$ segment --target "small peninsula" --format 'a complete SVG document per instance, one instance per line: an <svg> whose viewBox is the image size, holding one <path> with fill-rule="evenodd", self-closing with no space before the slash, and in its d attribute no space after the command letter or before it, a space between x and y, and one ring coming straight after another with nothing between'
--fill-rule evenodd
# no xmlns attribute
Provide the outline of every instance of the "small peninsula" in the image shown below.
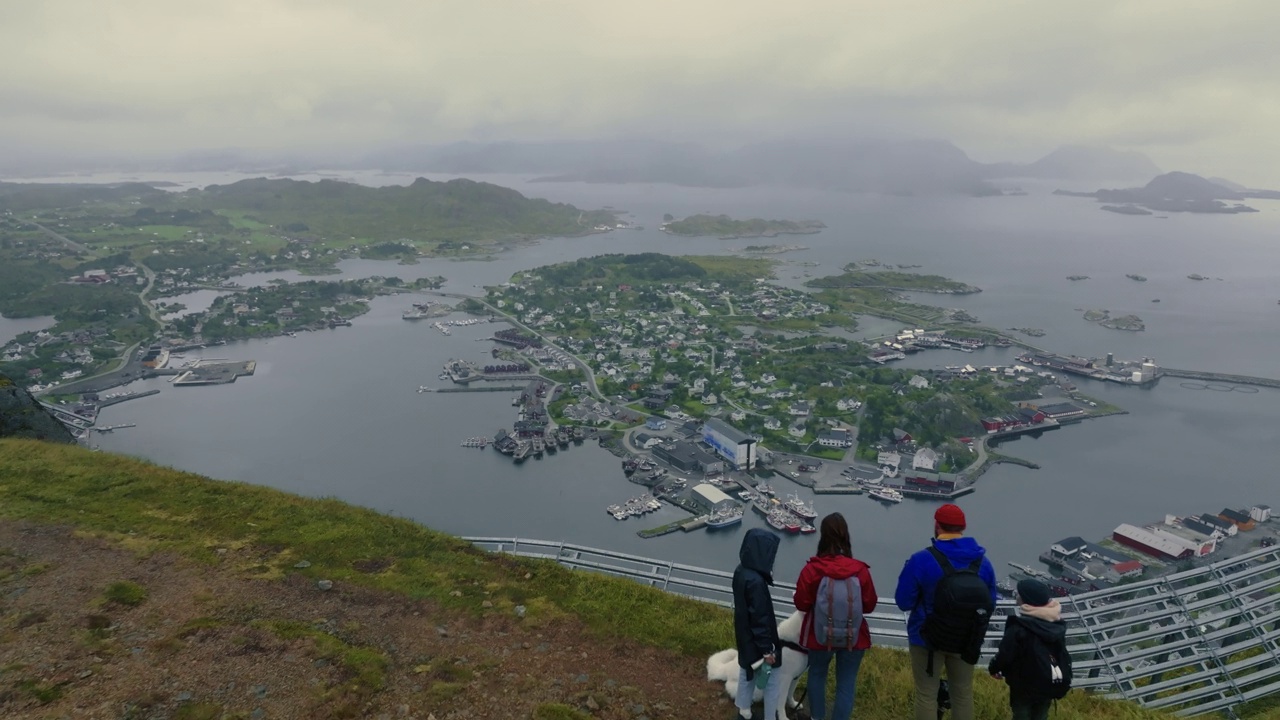
<svg viewBox="0 0 1280 720"><path fill-rule="evenodd" d="M753 219L737 220L723 214L717 216L698 214L682 219L664 223L660 228L666 233L685 237L716 236L725 239L748 238L769 238L781 235L804 234L816 234L826 227L822 222L811 220L802 221Z"/></svg>
<svg viewBox="0 0 1280 720"><path fill-rule="evenodd" d="M860 270L857 263L845 266L843 274L816 278L805 283L807 287L820 288L879 288L902 291L944 294L971 294L981 292L980 288L941 276L889 271L870 271Z"/></svg>

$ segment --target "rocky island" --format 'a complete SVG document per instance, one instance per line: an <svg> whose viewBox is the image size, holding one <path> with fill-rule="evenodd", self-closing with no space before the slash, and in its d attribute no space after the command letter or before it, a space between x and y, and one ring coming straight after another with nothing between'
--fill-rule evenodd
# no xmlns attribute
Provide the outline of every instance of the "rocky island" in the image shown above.
<svg viewBox="0 0 1280 720"><path fill-rule="evenodd" d="M736 251L756 255L774 255L797 251L808 250L808 246L798 245L785 245L770 244L766 245L748 245Z"/></svg>
<svg viewBox="0 0 1280 720"><path fill-rule="evenodd" d="M680 220L668 221L661 226L662 230L669 234L687 237L716 236L725 239L750 238L771 238L781 235L804 234L816 234L826 227L822 222L811 220L802 221L753 219L743 220L733 219L726 215L715 216L704 214L698 214Z"/></svg>
<svg viewBox="0 0 1280 720"><path fill-rule="evenodd" d="M1087 280L1091 278L1086 275L1071 275L1066 278L1072 281L1078 281Z"/></svg>
<svg viewBox="0 0 1280 720"><path fill-rule="evenodd" d="M1170 172L1156 177L1142 188L1102 189L1092 192L1078 192L1056 189L1053 194L1078 197L1092 197L1109 205L1100 206L1102 210L1127 215L1153 215L1151 211L1226 214L1257 212L1254 208L1239 203L1231 204L1223 201L1239 201L1248 198L1269 198L1280 197L1277 191L1238 189L1187 172Z"/></svg>
<svg viewBox="0 0 1280 720"><path fill-rule="evenodd" d="M1113 317L1107 309L1086 310L1083 316L1086 321L1093 322L1107 328L1135 332L1145 330L1145 323L1136 315L1128 315Z"/></svg>

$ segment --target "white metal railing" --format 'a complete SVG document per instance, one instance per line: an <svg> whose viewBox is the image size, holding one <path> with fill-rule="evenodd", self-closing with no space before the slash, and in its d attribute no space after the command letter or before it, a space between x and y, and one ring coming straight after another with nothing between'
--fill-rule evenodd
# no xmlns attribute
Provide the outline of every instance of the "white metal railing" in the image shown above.
<svg viewBox="0 0 1280 720"><path fill-rule="evenodd" d="M1280 692L1280 547L1258 549L1193 570L1061 599L1075 674L1073 686L1188 716L1223 711L1234 718L1237 706ZM560 542L518 538L472 537L463 539L484 550L555 561L565 567L623 577L669 592L726 607L732 607L731 572L723 571ZM906 615L898 610L891 598L881 598L875 612L866 615L875 644L893 647L907 647ZM993 654L1014 603L1001 601L987 637L982 663ZM794 612L792 583L776 583L773 589L774 606L781 617Z"/></svg>

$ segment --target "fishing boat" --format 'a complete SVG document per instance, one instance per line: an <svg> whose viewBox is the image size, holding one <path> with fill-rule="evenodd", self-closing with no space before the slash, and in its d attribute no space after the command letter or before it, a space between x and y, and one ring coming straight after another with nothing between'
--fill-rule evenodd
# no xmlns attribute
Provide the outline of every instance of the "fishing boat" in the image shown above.
<svg viewBox="0 0 1280 720"><path fill-rule="evenodd" d="M818 514L811 503L807 503L800 499L798 495L792 493L784 505L785 509L803 520L810 521L815 520Z"/></svg>
<svg viewBox="0 0 1280 720"><path fill-rule="evenodd" d="M722 528L741 523L744 514L742 507L733 507L715 511L709 516L706 524L708 528Z"/></svg>

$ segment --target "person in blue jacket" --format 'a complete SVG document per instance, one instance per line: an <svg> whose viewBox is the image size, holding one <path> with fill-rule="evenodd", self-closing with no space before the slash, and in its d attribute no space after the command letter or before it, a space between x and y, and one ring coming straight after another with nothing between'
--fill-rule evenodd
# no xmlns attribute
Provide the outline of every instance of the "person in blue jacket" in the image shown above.
<svg viewBox="0 0 1280 720"><path fill-rule="evenodd" d="M750 720L752 716L752 703L755 687L755 673L763 670L763 663L776 668L780 662L780 645L776 620L769 586L773 585L772 572L779 544L779 536L759 528L751 528L745 535L739 551L740 562L733 575L734 629L740 669L736 702L740 720ZM779 674L770 672L763 690L764 719L773 720L777 714L780 678Z"/></svg>
<svg viewBox="0 0 1280 720"><path fill-rule="evenodd" d="M926 619L933 611L934 590L944 574L941 565L926 548L915 553L907 560L899 577L895 598L897 606L904 612L909 612L908 633L915 689L914 720L936 720L938 690L942 672L928 673L929 651L921 634ZM985 556L985 549L974 540L963 536L966 526L964 512L955 504L945 504L936 511L933 544L959 570L982 558L978 576L989 586L993 603L997 600L997 580L993 566ZM951 695L953 720L973 720L973 684L974 666L966 662L956 653L935 651L935 664L940 663L945 670Z"/></svg>

